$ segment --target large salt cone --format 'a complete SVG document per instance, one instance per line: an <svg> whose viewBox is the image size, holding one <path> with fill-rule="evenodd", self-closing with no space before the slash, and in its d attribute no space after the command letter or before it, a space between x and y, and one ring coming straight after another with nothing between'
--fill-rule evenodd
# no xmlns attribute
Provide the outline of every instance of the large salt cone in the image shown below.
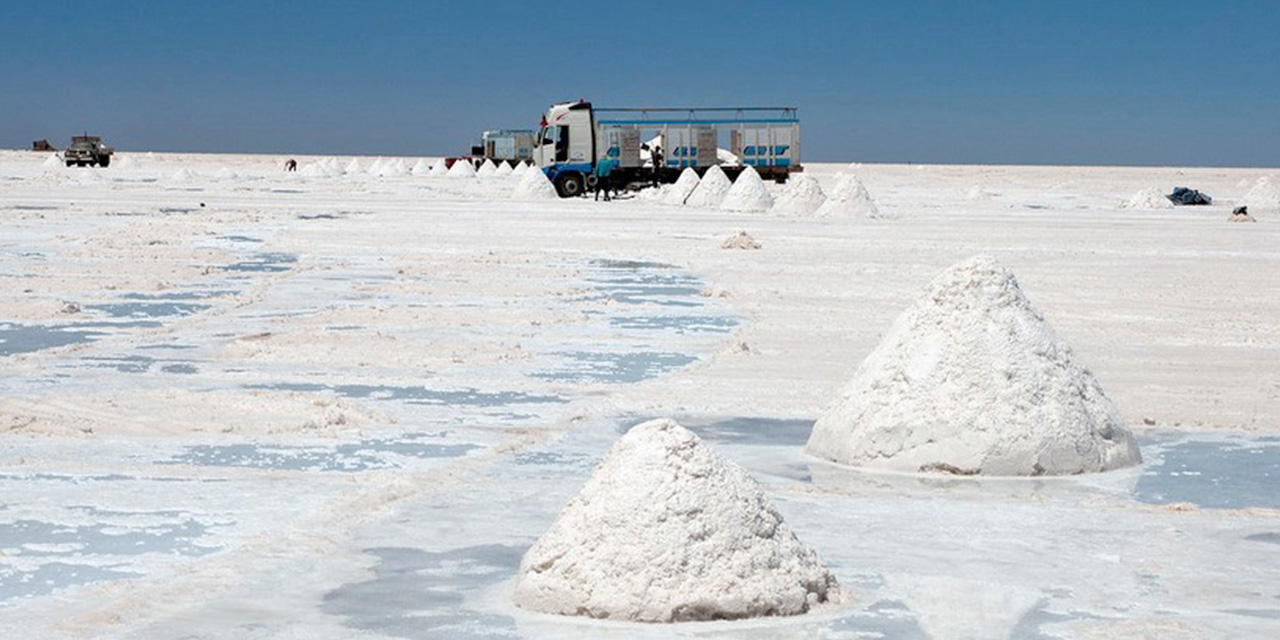
<svg viewBox="0 0 1280 640"><path fill-rule="evenodd" d="M816 422L806 449L813 455L849 465L902 471L1017 476L1078 474L1111 470L1141 463L1138 444L1091 372L1083 367L1022 292L1013 274L990 257L979 256L952 266L933 281L927 294L904 312L872 353L865 359L838 400Z"/></svg>
<svg viewBox="0 0 1280 640"><path fill-rule="evenodd" d="M616 443L577 496L523 558L515 586L515 604L538 612L649 622L725 619L802 614L820 602L836 599L840 587L812 550L802 545L745 470L712 451L697 436L670 420L654 420L634 427Z"/></svg>

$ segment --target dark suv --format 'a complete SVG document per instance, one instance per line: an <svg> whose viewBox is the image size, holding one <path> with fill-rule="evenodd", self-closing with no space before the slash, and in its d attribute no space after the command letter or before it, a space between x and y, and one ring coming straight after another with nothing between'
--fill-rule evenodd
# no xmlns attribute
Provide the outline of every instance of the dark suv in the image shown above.
<svg viewBox="0 0 1280 640"><path fill-rule="evenodd" d="M94 136L73 136L69 147L64 151L63 156L67 166L97 166L108 167L114 151L111 147L105 146L102 142L100 137Z"/></svg>

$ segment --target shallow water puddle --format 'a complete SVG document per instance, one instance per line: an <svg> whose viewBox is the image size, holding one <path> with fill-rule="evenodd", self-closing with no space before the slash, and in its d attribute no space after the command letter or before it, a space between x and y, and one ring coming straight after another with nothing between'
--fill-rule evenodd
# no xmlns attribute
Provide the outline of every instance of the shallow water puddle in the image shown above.
<svg viewBox="0 0 1280 640"><path fill-rule="evenodd" d="M246 384L245 388L307 392L332 392L345 397L403 401L409 404L440 405L460 405L484 407L497 407L515 404L544 404L567 403L567 399L558 396L540 395L509 391L486 392L475 389L437 390L421 386L396 386L356 384L336 385L309 383Z"/></svg>
<svg viewBox="0 0 1280 640"><path fill-rule="evenodd" d="M447 435L428 433L409 433L393 438L368 438L355 443L339 444L331 447L311 445L290 445L243 443L224 445L197 445L186 447L184 452L159 463L203 466L240 467L297 471L332 471L351 472L402 467L403 459L424 459L461 457L480 447L472 444L443 444L429 441Z"/></svg>

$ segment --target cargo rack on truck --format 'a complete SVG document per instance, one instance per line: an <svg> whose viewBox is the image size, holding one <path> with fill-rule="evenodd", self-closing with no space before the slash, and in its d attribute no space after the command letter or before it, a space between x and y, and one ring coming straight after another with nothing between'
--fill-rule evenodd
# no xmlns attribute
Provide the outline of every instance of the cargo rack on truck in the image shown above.
<svg viewBox="0 0 1280 640"><path fill-rule="evenodd" d="M563 197L578 195L590 186L592 173L600 160L610 159L615 167L609 175L614 184L631 185L659 182L674 182L686 167L700 174L718 164L731 179L751 165L763 178L785 183L789 174L803 170L800 161L800 125L797 107L593 107L589 101L553 103L544 116L534 143L534 158ZM719 153L721 135L727 133L730 158ZM660 163L653 165L650 144L660 150Z"/></svg>

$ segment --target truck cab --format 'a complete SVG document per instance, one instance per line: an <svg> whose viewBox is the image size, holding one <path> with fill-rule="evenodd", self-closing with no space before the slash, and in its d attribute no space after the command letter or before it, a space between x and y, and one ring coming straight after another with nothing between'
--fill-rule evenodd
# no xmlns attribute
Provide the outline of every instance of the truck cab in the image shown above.
<svg viewBox="0 0 1280 640"><path fill-rule="evenodd" d="M585 189L587 177L591 174L595 159L595 122L591 103L580 100L552 105L545 116L534 141L534 160L545 173L562 197L579 196Z"/></svg>

